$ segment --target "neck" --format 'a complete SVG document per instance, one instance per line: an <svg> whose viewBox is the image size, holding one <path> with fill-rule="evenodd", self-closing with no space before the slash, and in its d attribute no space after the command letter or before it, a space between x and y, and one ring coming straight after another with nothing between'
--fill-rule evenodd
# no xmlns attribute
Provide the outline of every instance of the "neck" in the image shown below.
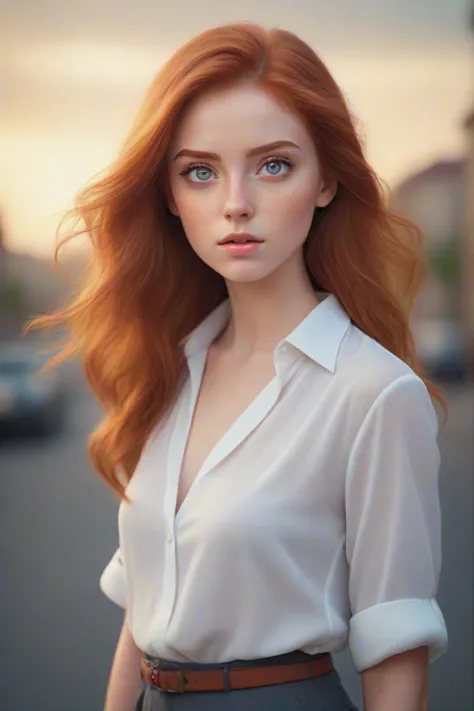
<svg viewBox="0 0 474 711"><path fill-rule="evenodd" d="M227 328L218 340L219 346L228 349L241 356L250 356L254 354L272 353L276 345L296 327L318 304L318 299L307 274L302 257L297 264L275 273L264 279L254 282L228 282L227 286L231 307L231 318Z"/></svg>

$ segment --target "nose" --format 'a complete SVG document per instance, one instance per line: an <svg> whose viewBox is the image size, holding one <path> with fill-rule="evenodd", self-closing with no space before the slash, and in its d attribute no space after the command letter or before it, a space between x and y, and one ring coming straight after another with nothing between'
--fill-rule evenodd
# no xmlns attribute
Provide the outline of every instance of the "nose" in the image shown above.
<svg viewBox="0 0 474 711"><path fill-rule="evenodd" d="M229 221L245 221L251 218L254 213L254 208L248 192L245 188L241 181L235 181L231 186L230 184L224 203L224 216Z"/></svg>

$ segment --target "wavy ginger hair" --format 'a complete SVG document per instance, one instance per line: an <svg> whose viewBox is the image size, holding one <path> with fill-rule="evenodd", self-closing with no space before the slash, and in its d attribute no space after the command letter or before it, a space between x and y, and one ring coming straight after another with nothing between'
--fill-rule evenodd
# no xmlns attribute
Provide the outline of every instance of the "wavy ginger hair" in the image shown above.
<svg viewBox="0 0 474 711"><path fill-rule="evenodd" d="M177 125L192 100L206 92L244 81L255 82L298 116L312 136L323 170L337 178L339 188L330 206L316 212L305 246L306 267L314 288L336 294L355 325L420 373L432 395L443 401L438 389L421 374L407 317L424 275L418 228L387 209L379 182L366 161L342 93L322 61L302 40L288 32L276 29L268 31L252 24L234 24L205 31L180 48L154 79L117 160L104 175L78 193L75 206L65 217L75 216L83 225L60 241L54 256L70 238L87 233L93 248L93 258L80 293L71 304L57 312L31 320L25 330L67 325L70 337L64 348L47 362L46 370L76 354L81 358L88 381L104 407L106 416L89 438L89 454L98 472L124 500L125 488L134 471L144 445L158 419L165 415L177 394L185 366L182 341L227 295L224 279L201 261L190 247L179 219L171 215L167 207L167 153Z"/></svg>

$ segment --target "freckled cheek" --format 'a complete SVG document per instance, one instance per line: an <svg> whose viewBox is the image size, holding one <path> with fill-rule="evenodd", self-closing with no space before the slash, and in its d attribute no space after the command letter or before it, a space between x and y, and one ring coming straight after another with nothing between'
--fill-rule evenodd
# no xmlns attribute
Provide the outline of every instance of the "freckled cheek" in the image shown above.
<svg viewBox="0 0 474 711"><path fill-rule="evenodd" d="M201 224L204 219L208 223L212 206L212 201L205 195L203 190L196 190L195 192L175 193L175 201L179 211L182 222L191 225L194 223Z"/></svg>
<svg viewBox="0 0 474 711"><path fill-rule="evenodd" d="M283 224L290 222L306 221L312 217L315 207L316 199L314 191L309 189L305 186L300 186L289 192L284 196L279 196L278 200L273 201L273 214Z"/></svg>
<svg viewBox="0 0 474 711"><path fill-rule="evenodd" d="M211 203L216 202L216 190L214 185L208 185L190 184L188 185L179 185L174 193L176 201L182 209L188 212L198 212L207 208Z"/></svg>
<svg viewBox="0 0 474 711"><path fill-rule="evenodd" d="M206 250L210 243L210 238L214 232L215 212L209 200L203 199L202 190L201 195L189 194L182 196L175 195L176 204L179 210L181 222L189 242L194 249L199 253Z"/></svg>

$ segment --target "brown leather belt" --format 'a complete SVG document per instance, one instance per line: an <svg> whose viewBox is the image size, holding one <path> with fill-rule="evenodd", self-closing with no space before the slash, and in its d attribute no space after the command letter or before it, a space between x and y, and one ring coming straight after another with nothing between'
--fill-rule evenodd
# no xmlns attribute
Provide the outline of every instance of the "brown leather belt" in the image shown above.
<svg viewBox="0 0 474 711"><path fill-rule="evenodd" d="M176 693L193 692L227 691L267 686L300 681L319 677L329 673L334 669L331 654L319 654L305 662L299 662L288 664L278 664L266 666L236 667L227 667L195 670L183 668L178 670L165 669L158 664L154 666L146 659L142 659L141 672L142 678L146 683L163 691Z"/></svg>

